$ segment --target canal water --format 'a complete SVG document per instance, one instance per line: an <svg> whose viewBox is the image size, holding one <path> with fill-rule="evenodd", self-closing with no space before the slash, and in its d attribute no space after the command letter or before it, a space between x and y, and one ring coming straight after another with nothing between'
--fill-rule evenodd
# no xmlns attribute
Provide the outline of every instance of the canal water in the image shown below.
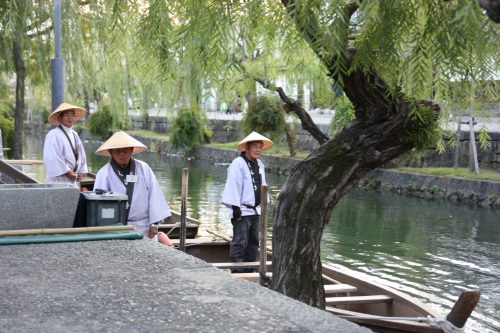
<svg viewBox="0 0 500 333"><path fill-rule="evenodd" d="M327 263L342 265L356 271L370 275L369 279L388 285L430 304L444 315L449 311L463 289L480 289L482 293L478 306L467 323L466 332L500 332L500 211L458 205L442 201L433 201L371 191L353 190L344 197L334 209L330 223L325 229L322 241L322 260ZM213 229L231 234L228 211L219 204L225 180L227 164L210 165L203 161L148 153L141 153L137 158L147 161L154 171L169 203L175 210L180 210L182 168L189 168L188 213ZM43 138L29 137L26 141L24 149L26 159L42 159ZM95 172L109 159L93 155L99 143L86 143L90 171ZM267 175L272 201L269 208L271 212L285 178L273 175ZM44 179L44 167L26 166L24 171L40 181ZM268 237L272 236L269 226Z"/></svg>

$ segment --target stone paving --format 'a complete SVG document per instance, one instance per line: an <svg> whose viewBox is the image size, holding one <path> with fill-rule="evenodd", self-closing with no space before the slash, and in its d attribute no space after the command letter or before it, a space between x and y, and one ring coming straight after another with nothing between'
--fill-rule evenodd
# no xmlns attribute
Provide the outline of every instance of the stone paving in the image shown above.
<svg viewBox="0 0 500 333"><path fill-rule="evenodd" d="M0 267L2 274L0 281L0 332L208 332L330 332L359 333L371 331L250 282L233 277L228 273L214 268L205 262L157 243L145 240L125 241L108 241L0 246Z"/></svg>

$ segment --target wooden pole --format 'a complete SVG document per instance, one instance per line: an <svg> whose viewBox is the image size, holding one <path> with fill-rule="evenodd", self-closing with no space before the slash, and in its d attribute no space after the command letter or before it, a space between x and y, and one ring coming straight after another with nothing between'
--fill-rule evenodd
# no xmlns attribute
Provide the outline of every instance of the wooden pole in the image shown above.
<svg viewBox="0 0 500 333"><path fill-rule="evenodd" d="M189 172L187 168L182 168L182 181L181 204L181 212L180 231L179 246L179 250L185 252L186 232L186 221L187 207L188 185L188 174Z"/></svg>
<svg viewBox="0 0 500 333"><path fill-rule="evenodd" d="M464 327L467 320L470 316L479 301L481 292L478 290L470 291L465 289L461 294L448 315L447 315L446 319L452 324L456 327L460 328Z"/></svg>
<svg viewBox="0 0 500 333"><path fill-rule="evenodd" d="M267 199L268 187L265 185L261 185L261 204L260 227L260 247L259 251L260 255L260 263L259 267L260 283L262 285L267 285L267 280L266 276L267 270L267 250L266 252L267 246Z"/></svg>
<svg viewBox="0 0 500 333"><path fill-rule="evenodd" d="M34 229L6 230L0 230L0 236L19 236L23 235L46 234L76 233L95 232L105 231L128 230L133 230L133 226L100 226L98 227L93 227L71 228L56 228Z"/></svg>
<svg viewBox="0 0 500 333"><path fill-rule="evenodd" d="M458 116L457 119L458 128L457 129L457 140L455 148L454 164L454 168L458 168L459 167L460 155L460 149L461 127L462 124L461 123L462 120L460 116Z"/></svg>
<svg viewBox="0 0 500 333"><path fill-rule="evenodd" d="M0 127L0 159L4 158L3 157L3 152L4 148L3 150L2 135L2 131Z"/></svg>
<svg viewBox="0 0 500 333"><path fill-rule="evenodd" d="M41 160L3 160L6 162L10 164L21 165L42 165L44 162Z"/></svg>
<svg viewBox="0 0 500 333"><path fill-rule="evenodd" d="M470 164L471 165L470 170L477 174L479 173L479 169L477 153L475 138L474 125L474 117L471 117L469 121L470 144L470 153L471 151L470 157L472 160Z"/></svg>

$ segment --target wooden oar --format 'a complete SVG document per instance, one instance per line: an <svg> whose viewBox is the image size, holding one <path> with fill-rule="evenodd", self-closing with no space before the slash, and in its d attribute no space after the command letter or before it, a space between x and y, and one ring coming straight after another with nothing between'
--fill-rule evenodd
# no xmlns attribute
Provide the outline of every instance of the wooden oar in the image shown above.
<svg viewBox="0 0 500 333"><path fill-rule="evenodd" d="M46 234L50 234L73 233L79 233L94 232L105 231L128 230L133 230L133 226L100 226L98 227L93 227L71 228L55 228L33 229L7 230L0 230L0 236L18 236L23 235Z"/></svg>
<svg viewBox="0 0 500 333"><path fill-rule="evenodd" d="M229 242L231 242L231 238L225 235L221 234L209 229L206 229L207 232L213 235Z"/></svg>
<svg viewBox="0 0 500 333"><path fill-rule="evenodd" d="M232 240L231 238L226 235L222 234L221 234L210 229L206 229L207 232L213 235L226 241L231 242ZM268 247L266 249L267 254L272 254L272 249Z"/></svg>

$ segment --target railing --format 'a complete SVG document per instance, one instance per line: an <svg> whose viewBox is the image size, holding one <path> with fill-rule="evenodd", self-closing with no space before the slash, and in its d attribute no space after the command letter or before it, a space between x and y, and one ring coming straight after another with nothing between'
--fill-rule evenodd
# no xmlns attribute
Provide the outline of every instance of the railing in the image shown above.
<svg viewBox="0 0 500 333"><path fill-rule="evenodd" d="M21 171L2 160L0 160L0 183L19 183L23 184L30 183L38 183L38 181L25 174ZM11 179L6 179L6 177Z"/></svg>

